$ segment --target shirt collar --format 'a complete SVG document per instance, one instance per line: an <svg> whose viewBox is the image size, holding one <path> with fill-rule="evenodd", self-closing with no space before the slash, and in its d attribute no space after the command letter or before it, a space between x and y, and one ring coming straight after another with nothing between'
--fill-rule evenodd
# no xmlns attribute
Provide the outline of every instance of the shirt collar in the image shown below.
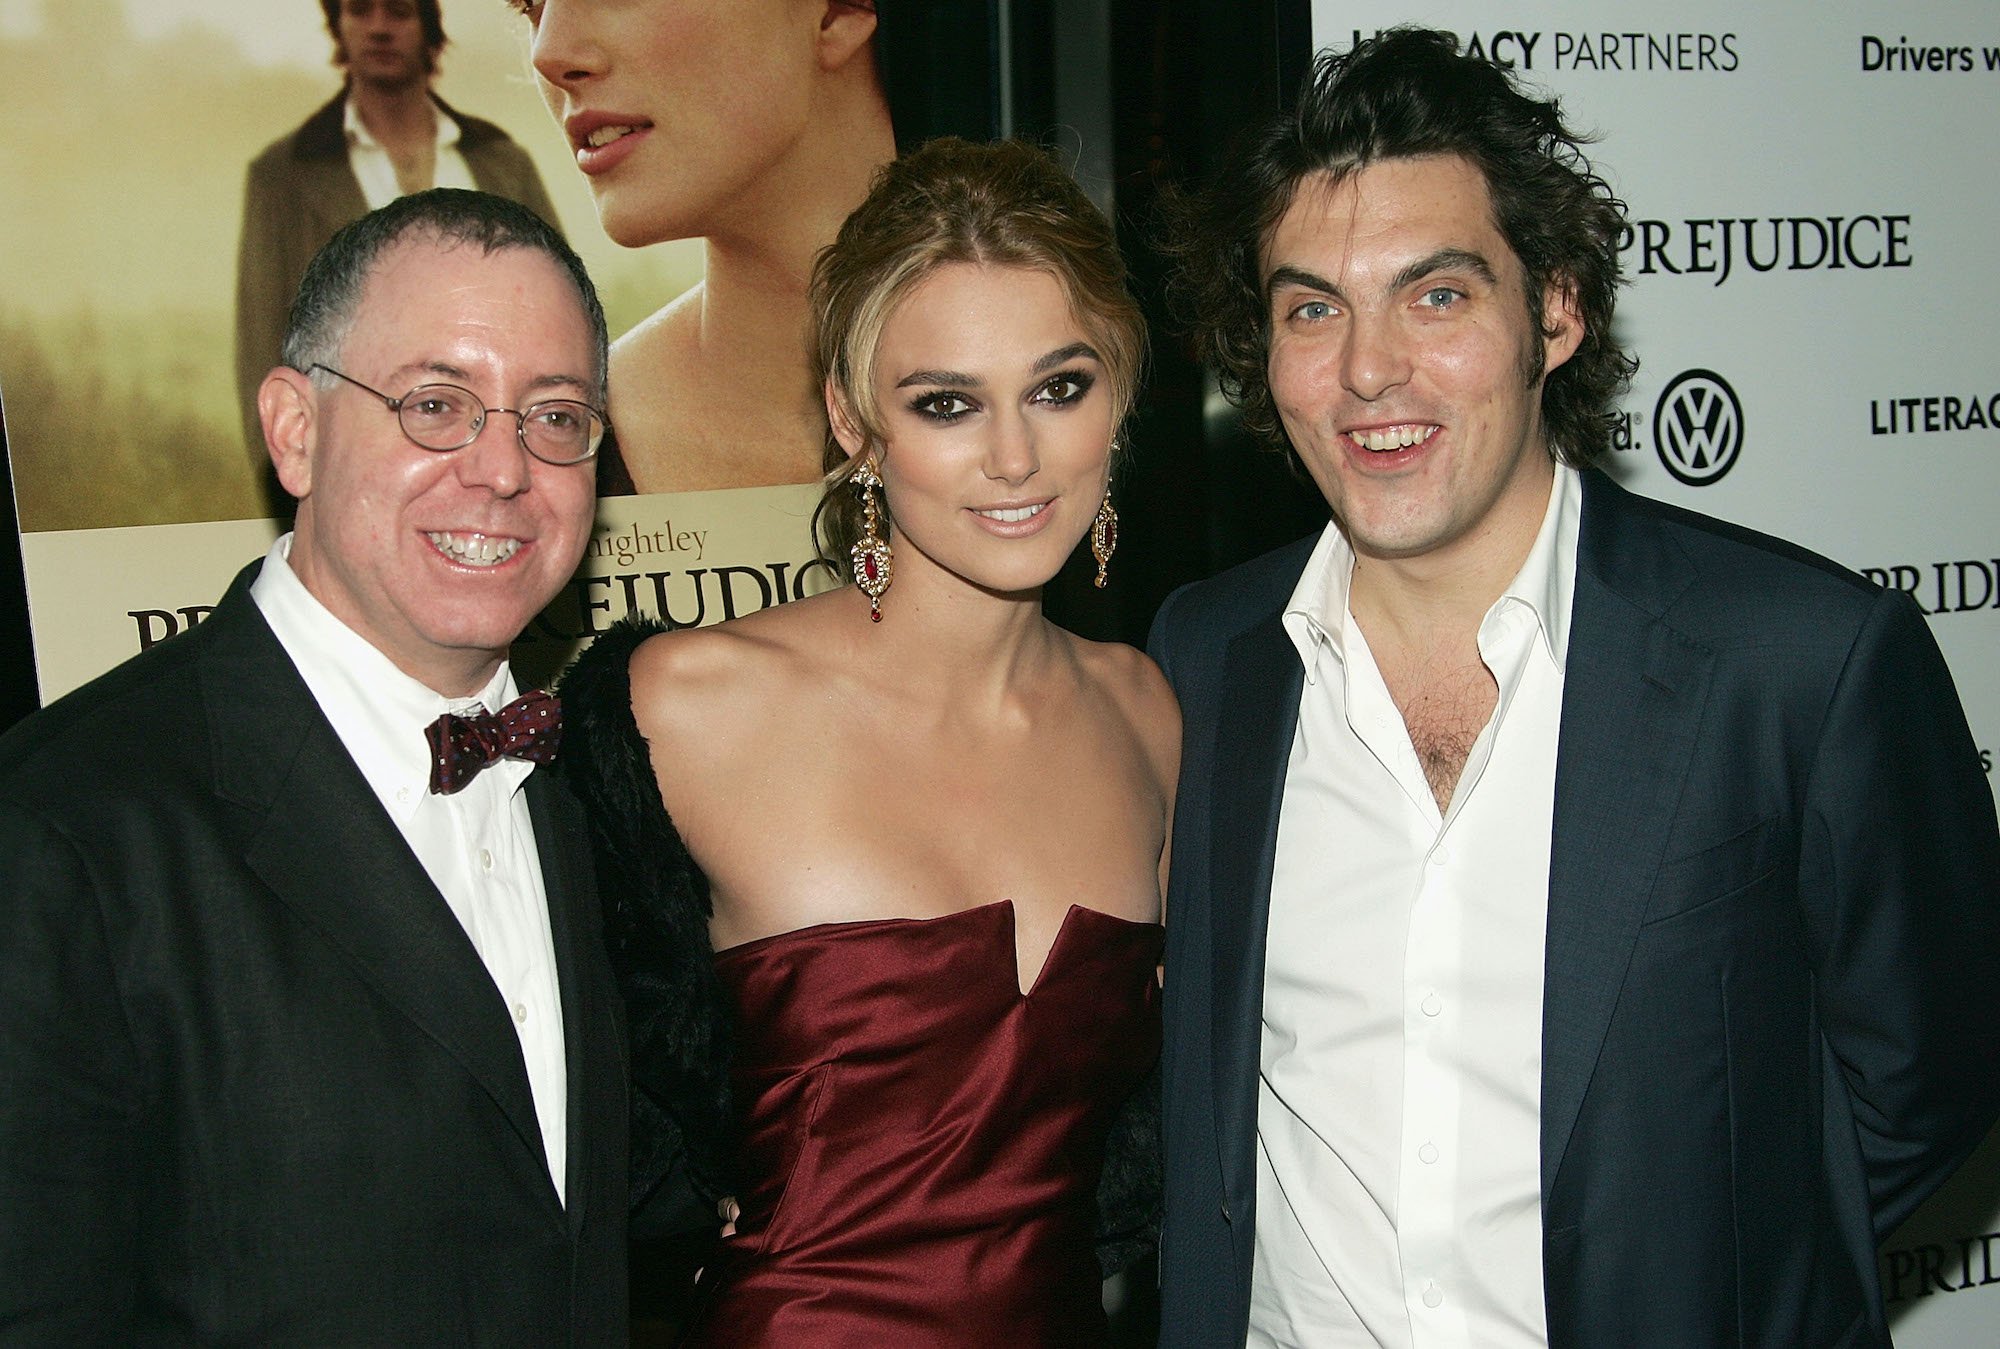
<svg viewBox="0 0 2000 1349"><path fill-rule="evenodd" d="M1564 670L1574 589L1581 500L1580 476L1576 470L1558 463L1541 527L1522 565L1489 614L1505 605L1520 604L1534 616L1551 660ZM1300 657L1308 683L1318 683L1320 661L1326 657L1344 664L1346 633L1350 622L1349 591L1355 557L1337 523L1329 523L1309 558L1282 615L1282 621Z"/></svg>
<svg viewBox="0 0 2000 1349"><path fill-rule="evenodd" d="M1349 590L1355 555L1336 523L1329 522L1309 558L1282 615L1282 622L1300 656L1307 684L1317 684L1322 655L1344 665Z"/></svg>
<svg viewBox="0 0 2000 1349"><path fill-rule="evenodd" d="M252 588L252 597L342 743L392 816L403 820L418 807L429 782L430 754L423 730L443 712L497 711L515 696L516 688L509 664L505 660L475 697L447 698L402 671L390 659L326 608L299 580L288 561L293 535L288 533L276 540Z"/></svg>
<svg viewBox="0 0 2000 1349"><path fill-rule="evenodd" d="M1528 608L1538 623L1549 656L1558 670L1566 670L1566 656L1574 588L1581 495L1580 475L1575 469L1557 464L1543 523L1518 573L1502 595L1500 603L1514 602Z"/></svg>
<svg viewBox="0 0 2000 1349"><path fill-rule="evenodd" d="M343 131L348 144L372 150L385 149L368 129L358 114L352 96L343 100ZM433 100L432 104L436 126L436 145L441 149L457 145L461 137L461 129L454 118L445 114Z"/></svg>

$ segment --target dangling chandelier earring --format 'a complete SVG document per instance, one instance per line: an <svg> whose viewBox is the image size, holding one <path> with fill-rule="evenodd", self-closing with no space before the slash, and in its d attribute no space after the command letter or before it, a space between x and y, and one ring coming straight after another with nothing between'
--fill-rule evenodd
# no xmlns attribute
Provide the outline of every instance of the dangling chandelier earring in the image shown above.
<svg viewBox="0 0 2000 1349"><path fill-rule="evenodd" d="M1108 583L1107 569L1118 543L1118 517L1111 501L1111 481L1108 474L1105 493L1093 520L1090 534L1091 552L1098 566L1094 585L1100 589L1106 588Z"/></svg>
<svg viewBox="0 0 2000 1349"><path fill-rule="evenodd" d="M893 561L889 543L879 535L880 512L877 496L883 482L871 458L862 460L853 473L851 479L859 495L864 513L863 535L849 549L854 583L870 600L872 622L881 622L879 601L892 582Z"/></svg>

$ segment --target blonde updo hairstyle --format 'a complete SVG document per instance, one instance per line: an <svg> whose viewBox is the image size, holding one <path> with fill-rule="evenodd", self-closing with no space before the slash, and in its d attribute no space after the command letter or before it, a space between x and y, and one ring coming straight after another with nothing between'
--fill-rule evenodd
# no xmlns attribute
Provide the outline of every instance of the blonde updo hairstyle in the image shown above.
<svg viewBox="0 0 2000 1349"><path fill-rule="evenodd" d="M949 137L931 141L879 171L868 196L816 260L810 293L814 324L813 368L817 386L831 389L865 439L861 451L850 458L829 429L823 454L824 492L814 520L820 554L839 575L847 575L850 548L861 535L862 510L850 480L855 468L884 442L882 411L874 395L875 360L883 330L900 302L938 267L954 262L1034 269L1054 276L1107 373L1116 430L1132 408L1146 354L1145 320L1126 287L1126 270L1109 224L1057 160L1040 148L1016 140L976 143Z"/></svg>

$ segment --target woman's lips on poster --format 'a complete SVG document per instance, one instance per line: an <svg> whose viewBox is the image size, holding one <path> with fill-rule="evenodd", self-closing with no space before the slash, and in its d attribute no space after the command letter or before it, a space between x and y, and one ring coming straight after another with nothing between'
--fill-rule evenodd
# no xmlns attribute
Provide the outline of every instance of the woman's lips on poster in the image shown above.
<svg viewBox="0 0 2000 1349"><path fill-rule="evenodd" d="M579 168L587 174L601 173L610 169L632 152L651 130L652 122L642 117L615 113L589 112L574 115L565 121L565 129L571 142Z"/></svg>

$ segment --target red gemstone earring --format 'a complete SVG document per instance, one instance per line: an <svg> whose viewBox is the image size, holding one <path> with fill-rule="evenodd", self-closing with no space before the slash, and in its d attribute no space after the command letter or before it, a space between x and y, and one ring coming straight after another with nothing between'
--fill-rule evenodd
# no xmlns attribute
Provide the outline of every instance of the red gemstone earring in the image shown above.
<svg viewBox="0 0 2000 1349"><path fill-rule="evenodd" d="M879 533L880 513L877 497L882 481L871 458L861 461L850 477L860 497L864 513L863 535L849 549L854 583L870 600L872 622L881 622L879 601L892 582L893 560L889 544Z"/></svg>
<svg viewBox="0 0 2000 1349"><path fill-rule="evenodd" d="M1118 516L1112 505L1110 480L1107 476L1105 494L1093 519L1090 535L1091 551L1097 567L1094 585L1100 589L1106 588L1108 581L1108 565L1116 548L1118 539Z"/></svg>

